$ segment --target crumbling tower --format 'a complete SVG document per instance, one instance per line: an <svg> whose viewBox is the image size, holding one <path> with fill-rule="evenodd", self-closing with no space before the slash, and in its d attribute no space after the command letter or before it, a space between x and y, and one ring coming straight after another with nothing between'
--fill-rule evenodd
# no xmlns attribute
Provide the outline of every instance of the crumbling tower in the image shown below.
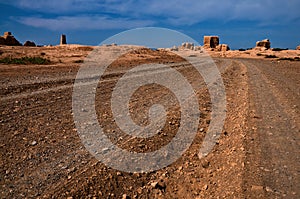
<svg viewBox="0 0 300 199"><path fill-rule="evenodd" d="M60 40L60 45L62 45L67 44L66 39L66 35L62 34Z"/></svg>

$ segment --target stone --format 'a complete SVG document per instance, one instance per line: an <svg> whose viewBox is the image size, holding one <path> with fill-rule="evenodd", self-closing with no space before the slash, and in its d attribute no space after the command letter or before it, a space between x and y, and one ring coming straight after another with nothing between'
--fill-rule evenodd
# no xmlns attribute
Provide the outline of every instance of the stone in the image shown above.
<svg viewBox="0 0 300 199"><path fill-rule="evenodd" d="M264 190L263 186L257 185L252 185L251 188L252 191L263 191Z"/></svg>
<svg viewBox="0 0 300 199"><path fill-rule="evenodd" d="M62 34L60 40L60 45L64 45L67 44L66 37L66 35Z"/></svg>
<svg viewBox="0 0 300 199"><path fill-rule="evenodd" d="M216 48L219 44L219 37L217 36L204 36L203 44L204 48Z"/></svg>
<svg viewBox="0 0 300 199"><path fill-rule="evenodd" d="M152 188L156 188L156 187L158 183L159 182L153 182L150 184Z"/></svg>
<svg viewBox="0 0 300 199"><path fill-rule="evenodd" d="M267 49L270 49L271 45L270 41L268 40L270 39L265 39L261 41L257 41L256 43L256 47L263 47Z"/></svg>
<svg viewBox="0 0 300 199"><path fill-rule="evenodd" d="M265 188L267 192L273 192L273 191L270 187L266 186L266 188Z"/></svg>
<svg viewBox="0 0 300 199"><path fill-rule="evenodd" d="M130 199L129 195L128 197L127 194L123 194L122 197L122 199Z"/></svg>
<svg viewBox="0 0 300 199"><path fill-rule="evenodd" d="M26 41L23 45L24 46L29 46L36 47L36 44L34 42L30 41Z"/></svg>
<svg viewBox="0 0 300 199"><path fill-rule="evenodd" d="M22 44L16 39L15 38L12 34L11 32L5 32L3 36L0 36L0 45L16 46L22 46Z"/></svg>

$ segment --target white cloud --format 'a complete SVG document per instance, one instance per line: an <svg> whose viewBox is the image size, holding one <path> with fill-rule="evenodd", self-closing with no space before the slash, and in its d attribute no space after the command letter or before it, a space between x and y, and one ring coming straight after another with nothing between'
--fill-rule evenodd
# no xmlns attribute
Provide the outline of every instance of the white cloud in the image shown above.
<svg viewBox="0 0 300 199"><path fill-rule="evenodd" d="M64 16L62 17L52 18L30 17L26 17L16 18L17 21L23 24L35 27L51 29L52 30L78 30L83 29L90 30L113 29L128 29L133 28L153 25L154 22L147 20L140 20L118 19L113 19L101 16Z"/></svg>

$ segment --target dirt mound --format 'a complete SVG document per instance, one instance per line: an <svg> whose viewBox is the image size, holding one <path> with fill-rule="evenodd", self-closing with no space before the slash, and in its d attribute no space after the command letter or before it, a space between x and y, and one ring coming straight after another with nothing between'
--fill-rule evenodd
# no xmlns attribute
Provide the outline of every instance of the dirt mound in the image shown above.
<svg viewBox="0 0 300 199"><path fill-rule="evenodd" d="M35 47L36 45L34 42L30 41L26 41L24 44L24 46L28 46Z"/></svg>

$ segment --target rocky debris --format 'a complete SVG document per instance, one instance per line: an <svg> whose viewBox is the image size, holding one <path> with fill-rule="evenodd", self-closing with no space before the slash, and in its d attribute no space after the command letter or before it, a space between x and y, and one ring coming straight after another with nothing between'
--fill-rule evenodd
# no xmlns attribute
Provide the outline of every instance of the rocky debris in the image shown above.
<svg viewBox="0 0 300 199"><path fill-rule="evenodd" d="M4 35L2 36L0 36L0 45L16 46L22 46L22 44L16 39L15 38L11 33L12 32L4 32Z"/></svg>
<svg viewBox="0 0 300 199"><path fill-rule="evenodd" d="M300 45L296 47L296 50L300 50Z"/></svg>
<svg viewBox="0 0 300 199"><path fill-rule="evenodd" d="M202 47L200 46L195 46L195 44L190 42L183 42L185 43L181 43L183 44L181 45L177 47L178 46L174 46L171 48L164 48L160 50L175 51L182 51L187 50L198 51L202 51Z"/></svg>
<svg viewBox="0 0 300 199"><path fill-rule="evenodd" d="M130 199L130 197L125 194L123 194L122 197L122 199Z"/></svg>
<svg viewBox="0 0 300 199"><path fill-rule="evenodd" d="M60 45L64 45L67 44L66 37L66 35L62 34L60 40Z"/></svg>
<svg viewBox="0 0 300 199"><path fill-rule="evenodd" d="M204 36L204 38L203 42L204 48L216 48L219 44L219 37L217 36Z"/></svg>
<svg viewBox="0 0 300 199"><path fill-rule="evenodd" d="M24 46L29 46L36 47L36 44L34 42L30 41L26 41L23 45Z"/></svg>
<svg viewBox="0 0 300 199"><path fill-rule="evenodd" d="M263 48L270 49L271 45L270 41L268 40L270 39L265 39L261 41L257 41L256 44L256 48Z"/></svg>
<svg viewBox="0 0 300 199"><path fill-rule="evenodd" d="M251 190L254 191L263 191L264 190L263 186L257 185L252 185Z"/></svg>
<svg viewBox="0 0 300 199"><path fill-rule="evenodd" d="M181 48L186 49L188 49L193 50L194 48L194 43L186 42L184 43L182 43Z"/></svg>
<svg viewBox="0 0 300 199"><path fill-rule="evenodd" d="M155 189L165 190L166 188L166 184L163 179L158 180L160 181L153 182L151 183L151 187Z"/></svg>
<svg viewBox="0 0 300 199"><path fill-rule="evenodd" d="M178 47L176 46L174 46L169 50L174 51L178 51Z"/></svg>

